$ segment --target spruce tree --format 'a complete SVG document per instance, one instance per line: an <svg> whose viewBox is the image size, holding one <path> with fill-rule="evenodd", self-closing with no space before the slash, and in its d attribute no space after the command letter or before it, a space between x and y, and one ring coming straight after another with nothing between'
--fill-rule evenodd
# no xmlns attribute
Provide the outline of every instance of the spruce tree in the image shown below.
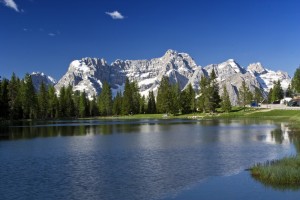
<svg viewBox="0 0 300 200"><path fill-rule="evenodd" d="M104 82L102 90L99 96L98 97L98 108L100 115L105 115L103 116L111 115L112 113L112 94L111 89L108 83L106 82Z"/></svg>
<svg viewBox="0 0 300 200"><path fill-rule="evenodd" d="M122 114L125 115L132 114L133 112L133 105L132 88L128 78L126 78L124 90L122 102Z"/></svg>
<svg viewBox="0 0 300 200"><path fill-rule="evenodd" d="M285 97L293 97L293 92L291 84L289 84L287 89L285 93Z"/></svg>
<svg viewBox="0 0 300 200"><path fill-rule="evenodd" d="M224 112L230 112L232 108L232 107L228 91L225 85L223 87L223 91L222 98L221 107Z"/></svg>
<svg viewBox="0 0 300 200"><path fill-rule="evenodd" d="M21 87L22 89L22 97L21 102L22 100L23 117L24 119L28 119L28 118L32 119L37 117L37 113L38 107L37 102L37 98L33 84L31 76L28 74L26 74Z"/></svg>
<svg viewBox="0 0 300 200"><path fill-rule="evenodd" d="M48 109L49 103L49 98L47 89L44 83L42 82L39 89L38 98L38 102L39 110L38 108L39 113L39 117L43 119L46 119L48 117L48 113L49 107Z"/></svg>
<svg viewBox="0 0 300 200"><path fill-rule="evenodd" d="M22 110L21 91L21 84L19 78L13 73L10 80L8 87L8 97L9 111L10 119L18 119L22 118L23 115Z"/></svg>
<svg viewBox="0 0 300 200"><path fill-rule="evenodd" d="M87 109L88 107L87 100L88 102L85 91L83 92L82 92L80 96L79 109L79 116L83 118L84 117L86 117L88 109Z"/></svg>
<svg viewBox="0 0 300 200"><path fill-rule="evenodd" d="M156 109L156 104L154 94L152 90L150 91L149 92L148 97L147 112L147 113L152 114L156 113L157 112Z"/></svg>
<svg viewBox="0 0 300 200"><path fill-rule="evenodd" d="M255 87L254 96L253 95L253 100L255 100L257 104L263 101L264 97L263 99L263 95L261 89L260 89L257 87Z"/></svg>
<svg viewBox="0 0 300 200"><path fill-rule="evenodd" d="M168 78L164 76L161 81L158 89L157 100L156 106L159 113L172 113L173 109L174 111L173 103L175 95L173 95L174 88L172 89L171 85Z"/></svg>
<svg viewBox="0 0 300 200"><path fill-rule="evenodd" d="M200 95L198 99L198 106L199 110L203 112L204 114L208 109L209 111L210 105L210 92L211 94L210 87L210 83L208 78L204 76L202 76L200 80L200 91L199 89Z"/></svg>
<svg viewBox="0 0 300 200"><path fill-rule="evenodd" d="M112 111L114 115L120 115L122 111L122 96L121 92L117 92L117 94L113 101L113 109Z"/></svg>
<svg viewBox="0 0 300 200"><path fill-rule="evenodd" d="M292 82L292 88L296 93L300 93L300 65L296 70L293 77Z"/></svg>
<svg viewBox="0 0 300 200"><path fill-rule="evenodd" d="M66 93L66 89L64 86L60 88L59 95L59 111L58 113L59 117L67 117L66 112L67 106Z"/></svg>
<svg viewBox="0 0 300 200"><path fill-rule="evenodd" d="M70 85L66 88L65 92L65 96L66 110L66 117L72 117L74 116L74 112L75 108L74 107L73 94L73 90L71 85Z"/></svg>
<svg viewBox="0 0 300 200"><path fill-rule="evenodd" d="M8 88L9 82L8 80L4 78L2 81L0 79L0 118L9 118L9 105L8 101L9 103L8 96Z"/></svg>
<svg viewBox="0 0 300 200"><path fill-rule="evenodd" d="M281 84L279 80L275 82L274 83L274 84L272 92L272 102L277 101L283 99L284 95L284 92L281 86Z"/></svg>
<svg viewBox="0 0 300 200"><path fill-rule="evenodd" d="M144 114L146 111L146 100L144 94L140 99L140 104L139 102L140 108L140 109L139 113Z"/></svg>
<svg viewBox="0 0 300 200"><path fill-rule="evenodd" d="M48 116L51 118L56 118L58 117L59 109L59 103L57 95L56 95L54 86L49 86L48 91Z"/></svg>
<svg viewBox="0 0 300 200"><path fill-rule="evenodd" d="M196 109L196 103L195 98L196 94L191 84L189 84L186 89L187 94L189 97L190 101L189 105L190 103L190 108L191 112L194 112Z"/></svg>
<svg viewBox="0 0 300 200"><path fill-rule="evenodd" d="M180 109L182 114L186 114L191 112L191 99L190 95L189 95L187 90L183 90L180 95Z"/></svg>
<svg viewBox="0 0 300 200"><path fill-rule="evenodd" d="M89 105L89 116L93 116L93 117L98 115L99 113L97 104L96 99L97 99L96 96L93 96L92 100L90 100Z"/></svg>
<svg viewBox="0 0 300 200"><path fill-rule="evenodd" d="M242 106L243 106L243 107L245 111L246 105L250 103L252 99L252 94L249 89L247 85L246 84L245 80L243 80L242 84L238 91L239 91L239 101Z"/></svg>
<svg viewBox="0 0 300 200"><path fill-rule="evenodd" d="M215 112L216 108L218 108L220 105L221 99L219 93L219 87L218 83L216 79L216 75L214 69L213 69L210 75L210 80L209 89L210 95L209 102L210 100L209 107L210 107L209 110L213 112Z"/></svg>
<svg viewBox="0 0 300 200"><path fill-rule="evenodd" d="M141 96L139 92L139 88L137 82L135 81L131 83L130 83L132 99L132 112L135 114L140 113L140 106Z"/></svg>

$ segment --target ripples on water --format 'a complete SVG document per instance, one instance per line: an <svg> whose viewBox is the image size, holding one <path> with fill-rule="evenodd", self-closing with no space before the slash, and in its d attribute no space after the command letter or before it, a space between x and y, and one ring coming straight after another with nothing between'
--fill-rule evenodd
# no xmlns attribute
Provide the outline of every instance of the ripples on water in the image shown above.
<svg viewBox="0 0 300 200"><path fill-rule="evenodd" d="M30 125L22 124L2 130L8 137L0 142L0 189L1 199L160 199L170 195L174 195L194 184L214 176L224 176L238 173L256 163L295 153L293 146L282 137L275 138L274 130L283 130L276 125L268 122L261 123L249 121L200 121L178 120L150 120L128 121L113 120L109 121L89 120L85 121L68 121L36 122Z"/></svg>

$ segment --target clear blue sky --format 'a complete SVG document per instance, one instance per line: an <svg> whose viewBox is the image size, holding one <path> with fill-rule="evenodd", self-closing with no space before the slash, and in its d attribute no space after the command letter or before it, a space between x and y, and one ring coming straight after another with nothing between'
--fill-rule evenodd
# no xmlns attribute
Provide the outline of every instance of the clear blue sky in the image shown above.
<svg viewBox="0 0 300 200"><path fill-rule="evenodd" d="M219 63L228 59L232 58L245 67L254 62L260 62L266 67L273 70L283 69L292 75L300 63L300 1L295 0L181 0L45 0L0 0L0 75L9 78L13 72L22 77L27 72L40 71L59 79L66 71L71 61L85 57L93 57L104 58L110 63L116 59L148 59L162 56L168 48L183 52L187 52L194 58L198 65L204 66L208 64ZM114 11L119 11L112 16L123 19L114 19L108 14Z"/></svg>

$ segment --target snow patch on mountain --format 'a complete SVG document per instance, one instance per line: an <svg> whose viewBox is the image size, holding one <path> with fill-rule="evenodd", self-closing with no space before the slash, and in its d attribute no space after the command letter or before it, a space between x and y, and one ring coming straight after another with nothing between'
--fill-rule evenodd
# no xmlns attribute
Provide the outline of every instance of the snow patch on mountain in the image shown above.
<svg viewBox="0 0 300 200"><path fill-rule="evenodd" d="M45 75L44 73L38 72L32 72L30 76L31 76L34 87L36 91L39 91L40 86L42 83L43 82L47 88L49 86L53 86L58 82L55 79L50 76Z"/></svg>

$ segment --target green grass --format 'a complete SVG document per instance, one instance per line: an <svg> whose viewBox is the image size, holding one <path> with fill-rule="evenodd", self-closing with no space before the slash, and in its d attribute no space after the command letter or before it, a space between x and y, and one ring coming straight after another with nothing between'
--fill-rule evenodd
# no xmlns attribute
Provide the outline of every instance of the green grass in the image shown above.
<svg viewBox="0 0 300 200"><path fill-rule="evenodd" d="M261 182L266 185L269 185L276 188L283 189L295 189L300 188L300 155L296 156L281 159L281 160L270 161L263 164L258 164L251 168L251 175L257 180Z"/></svg>

